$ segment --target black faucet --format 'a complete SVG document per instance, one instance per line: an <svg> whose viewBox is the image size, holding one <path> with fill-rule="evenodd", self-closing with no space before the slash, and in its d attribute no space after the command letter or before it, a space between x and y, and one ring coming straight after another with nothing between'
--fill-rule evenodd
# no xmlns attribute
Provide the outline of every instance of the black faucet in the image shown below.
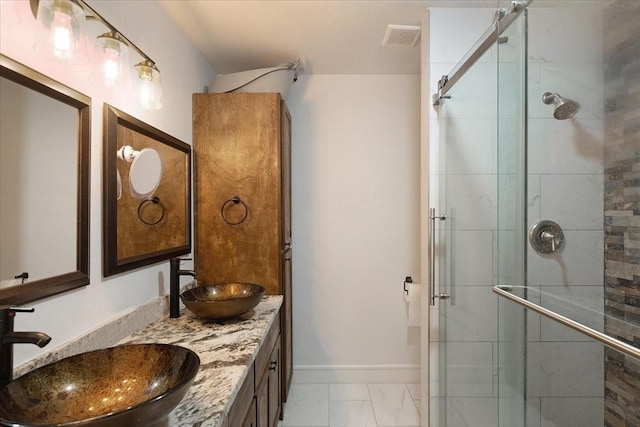
<svg viewBox="0 0 640 427"><path fill-rule="evenodd" d="M0 308L0 387L10 382L13 378L13 344L24 343L34 344L41 348L45 346L51 341L51 337L41 332L14 332L14 320L16 313L23 312L35 312L33 308L2 307Z"/></svg>
<svg viewBox="0 0 640 427"><path fill-rule="evenodd" d="M169 304L170 318L176 318L180 317L179 301L180 285L180 276L188 275L189 276L196 277L196 272L192 270L180 270L180 263L184 260L192 260L189 258L170 258L170 293Z"/></svg>

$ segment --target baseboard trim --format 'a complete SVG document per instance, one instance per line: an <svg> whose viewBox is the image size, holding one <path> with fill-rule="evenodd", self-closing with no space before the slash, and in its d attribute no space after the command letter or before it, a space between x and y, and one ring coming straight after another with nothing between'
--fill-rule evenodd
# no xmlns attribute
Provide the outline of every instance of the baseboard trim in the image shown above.
<svg viewBox="0 0 640 427"><path fill-rule="evenodd" d="M357 383L376 383L401 384L420 383L420 365L344 365L322 366L294 365L292 382L299 384L334 384Z"/></svg>

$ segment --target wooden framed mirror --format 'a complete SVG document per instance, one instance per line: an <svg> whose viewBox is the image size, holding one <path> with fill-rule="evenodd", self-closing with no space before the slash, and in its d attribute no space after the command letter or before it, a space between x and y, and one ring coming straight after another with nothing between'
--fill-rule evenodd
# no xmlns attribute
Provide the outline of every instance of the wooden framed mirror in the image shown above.
<svg viewBox="0 0 640 427"><path fill-rule="evenodd" d="M104 105L104 148L103 255L103 276L108 276L191 252L191 146L109 105Z"/></svg>
<svg viewBox="0 0 640 427"><path fill-rule="evenodd" d="M0 54L0 301L0 305L17 305L43 298L89 284L89 242L90 98L44 75Z"/></svg>

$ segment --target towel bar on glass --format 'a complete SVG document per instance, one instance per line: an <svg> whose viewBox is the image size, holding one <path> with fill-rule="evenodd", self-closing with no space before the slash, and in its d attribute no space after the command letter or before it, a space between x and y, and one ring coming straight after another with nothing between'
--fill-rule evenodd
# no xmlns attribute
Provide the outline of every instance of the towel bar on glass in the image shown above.
<svg viewBox="0 0 640 427"><path fill-rule="evenodd" d="M640 348L634 346L624 342L603 332L599 331L533 302L529 301L529 293L534 294L539 291L518 286L493 286L493 292L516 303L545 316L592 338L606 345L627 355L640 359ZM516 295L517 292L521 292L523 296Z"/></svg>

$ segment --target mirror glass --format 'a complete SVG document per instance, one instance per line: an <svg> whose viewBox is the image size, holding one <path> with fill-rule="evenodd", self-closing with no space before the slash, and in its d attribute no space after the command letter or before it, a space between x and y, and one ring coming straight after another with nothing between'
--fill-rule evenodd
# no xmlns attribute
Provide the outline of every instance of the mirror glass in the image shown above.
<svg viewBox="0 0 640 427"><path fill-rule="evenodd" d="M191 252L190 224L191 174L191 146L109 105L105 105L104 150L105 216L103 220L104 230L104 275L107 276Z"/></svg>
<svg viewBox="0 0 640 427"><path fill-rule="evenodd" d="M79 286L88 284L88 168L90 99L8 58L0 56L0 304L18 304L48 296Z"/></svg>

